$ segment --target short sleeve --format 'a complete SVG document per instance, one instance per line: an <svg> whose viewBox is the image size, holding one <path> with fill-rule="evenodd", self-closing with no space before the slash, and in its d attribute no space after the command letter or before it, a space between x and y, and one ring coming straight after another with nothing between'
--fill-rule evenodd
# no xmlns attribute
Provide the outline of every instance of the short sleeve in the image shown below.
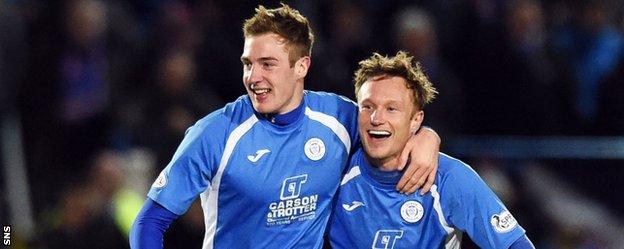
<svg viewBox="0 0 624 249"><path fill-rule="evenodd" d="M209 115L205 118L199 121L192 127L188 129L183 140L177 149L171 161L161 172L151 187L148 197L166 208L175 214L182 215L199 195L207 189L217 168L220 159L218 155L222 154L224 137L227 132L227 127L224 121L225 119L218 111Z"/></svg>
<svg viewBox="0 0 624 249"><path fill-rule="evenodd" d="M440 189L441 201L446 218L450 225L459 229L467 233L472 240L481 248L508 248L517 239L524 235L525 231L518 223L500 200L495 194L478 175L474 170L467 165L459 161L453 161L453 166L442 181L444 181L443 188Z"/></svg>

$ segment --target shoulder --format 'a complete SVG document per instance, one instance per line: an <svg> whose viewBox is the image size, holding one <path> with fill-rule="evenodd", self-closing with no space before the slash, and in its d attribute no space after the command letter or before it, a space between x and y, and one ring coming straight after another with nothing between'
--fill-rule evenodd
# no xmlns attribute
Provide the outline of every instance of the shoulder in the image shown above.
<svg viewBox="0 0 624 249"><path fill-rule="evenodd" d="M360 166L362 162L362 157L364 152L362 147L359 147L355 152L350 155L348 168L341 181L340 185L342 186L350 182L354 179L361 175L361 171Z"/></svg>
<svg viewBox="0 0 624 249"><path fill-rule="evenodd" d="M479 180L480 178L473 168L467 164L460 160L443 153L439 153L439 164L438 173L441 181L450 181L452 182L466 184L465 180Z"/></svg>
<svg viewBox="0 0 624 249"><path fill-rule="evenodd" d="M445 174L476 174L475 172L469 165L458 159L448 155L441 152L439 154L439 171Z"/></svg>
<svg viewBox="0 0 624 249"><path fill-rule="evenodd" d="M337 94L317 91L313 91L305 90L305 96L307 104L312 110L326 112L351 112L356 111L357 107L356 103L346 97Z"/></svg>
<svg viewBox="0 0 624 249"><path fill-rule="evenodd" d="M307 105L306 114L313 119L329 125L334 130L339 130L341 135L349 136L352 143L347 143L348 147L357 143L358 134L357 133L357 120L358 112L357 105L346 97L331 93L310 91L306 91L304 97Z"/></svg>
<svg viewBox="0 0 624 249"><path fill-rule="evenodd" d="M243 95L236 100L227 104L223 107L207 115L199 120L191 127L187 130L186 134L195 133L211 133L210 137L225 136L233 129L245 122L251 117L255 115L246 95Z"/></svg>
<svg viewBox="0 0 624 249"><path fill-rule="evenodd" d="M254 115L252 104L247 95L242 95L234 101L227 104L221 109L222 111L221 113L222 117L236 124L241 123L245 121L250 117Z"/></svg>

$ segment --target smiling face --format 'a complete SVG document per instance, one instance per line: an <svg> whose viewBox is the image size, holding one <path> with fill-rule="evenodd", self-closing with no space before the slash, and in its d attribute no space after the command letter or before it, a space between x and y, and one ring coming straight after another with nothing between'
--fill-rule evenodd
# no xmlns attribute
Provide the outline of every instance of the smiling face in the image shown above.
<svg viewBox="0 0 624 249"><path fill-rule="evenodd" d="M247 37L245 38L244 49L241 59L243 66L243 82L255 110L264 114L279 114L286 113L296 108L301 102L303 95L303 82L306 75L310 63L310 59L307 55L296 60L292 66L289 62L289 53L288 46L283 38L278 35L271 33Z"/></svg>
<svg viewBox="0 0 624 249"><path fill-rule="evenodd" d="M417 109L412 98L412 89L407 88L406 81L403 77L381 75L370 79L363 83L357 94L359 113L358 121L359 131L365 151L371 163L379 167L383 170L395 170L398 165L394 164L398 158L413 131L417 130L420 126L424 117L423 111Z"/></svg>

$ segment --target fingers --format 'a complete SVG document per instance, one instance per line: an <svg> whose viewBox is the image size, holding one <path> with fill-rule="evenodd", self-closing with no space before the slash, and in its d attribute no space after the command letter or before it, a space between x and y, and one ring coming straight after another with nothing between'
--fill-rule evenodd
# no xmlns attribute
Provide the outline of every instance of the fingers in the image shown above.
<svg viewBox="0 0 624 249"><path fill-rule="evenodd" d="M418 188L423 185L426 178L428 175L427 169L423 167L420 167L414 171L413 174L408 175L408 172L405 172L402 178L410 177L406 180L406 181L404 185L400 187L399 192L407 194L411 194L415 192L417 188ZM415 168L410 166L408 169Z"/></svg>
<svg viewBox="0 0 624 249"><path fill-rule="evenodd" d="M415 192L416 192L417 189L421 188L426 181L428 177L428 169L427 171L426 169L422 171L422 175L416 175L416 174L411 178L413 179L417 179L413 181L410 181L410 183L414 183L406 192L406 194L411 194Z"/></svg>
<svg viewBox="0 0 624 249"><path fill-rule="evenodd" d="M405 167L407 163L408 159L408 158L412 152L410 149L410 148L414 147L410 145L410 143L412 139L410 139L404 148L404 150L402 151L400 156L398 160L398 166L397 170L402 171Z"/></svg>
<svg viewBox="0 0 624 249"><path fill-rule="evenodd" d="M437 170L438 156L438 150L436 149L434 154L430 156L427 153L423 154L418 153L414 136L407 143L399 158L397 160L398 165L397 170L403 170L407 164L407 168L397 185L397 191L407 194L411 194L421 187L421 195L422 195L428 192L434 183Z"/></svg>
<svg viewBox="0 0 624 249"><path fill-rule="evenodd" d="M416 171L415 167L407 167L407 169L405 169L405 171L396 186L397 191L403 193L403 189L405 189L405 186L409 181L412 176L415 172Z"/></svg>
<svg viewBox="0 0 624 249"><path fill-rule="evenodd" d="M425 183L420 192L421 195L423 195L429 192L431 188L434 183L437 170L431 170L428 175L426 183Z"/></svg>

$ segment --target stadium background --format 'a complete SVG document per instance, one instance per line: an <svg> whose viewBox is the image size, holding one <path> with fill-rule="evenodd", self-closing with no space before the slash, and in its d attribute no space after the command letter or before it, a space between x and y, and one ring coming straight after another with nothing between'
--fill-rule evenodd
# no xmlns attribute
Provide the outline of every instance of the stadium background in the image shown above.
<svg viewBox="0 0 624 249"><path fill-rule="evenodd" d="M624 8L623 1L533 0L363 1L317 1L284 1L308 16L317 35L312 66L306 81L306 89L331 91L353 97L351 76L359 61L375 51L388 55L405 48L420 61L441 95L426 110L426 122L442 136L442 150L471 164L506 203L538 248L620 248L624 243L624 167ZM126 248L128 228L152 180L170 159L186 128L203 116L244 93L241 81L242 21L252 14L257 2L237 0L222 1L162 0L126 1L71 0L67 1L0 0L0 110L1 120L0 223L12 225L12 248ZM165 244L171 248L199 248L203 234L203 219L197 204L167 232ZM279 6L277 1L262 2L269 7Z"/></svg>

